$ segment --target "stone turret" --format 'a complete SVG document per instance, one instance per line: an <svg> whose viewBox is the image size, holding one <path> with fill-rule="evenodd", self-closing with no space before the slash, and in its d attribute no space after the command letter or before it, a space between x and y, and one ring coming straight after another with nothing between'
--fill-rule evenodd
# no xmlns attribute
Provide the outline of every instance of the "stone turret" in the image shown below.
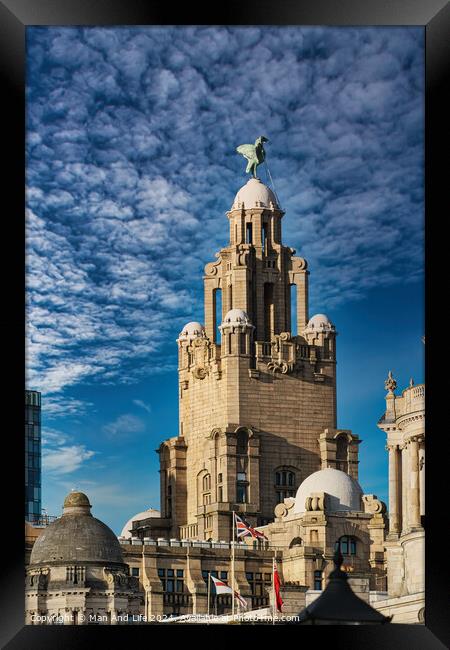
<svg viewBox="0 0 450 650"><path fill-rule="evenodd" d="M280 496L289 496L308 475L324 467L337 466L336 454L331 448L339 443L318 440L327 431L336 431L336 380L335 327L324 315L308 319L308 273L306 260L295 256L295 250L282 243L282 220L284 213L274 192L257 178L252 178L238 191L227 215L230 227L230 242L216 254L216 260L204 266L204 325L193 320L183 327L177 340L179 351L179 433L160 446L162 516L171 520L171 536L207 539L231 539L231 512L242 512L253 526L269 521ZM342 467L357 478L357 445L353 446ZM291 314L291 292L296 294L296 314ZM278 484L289 474L289 485Z"/></svg>

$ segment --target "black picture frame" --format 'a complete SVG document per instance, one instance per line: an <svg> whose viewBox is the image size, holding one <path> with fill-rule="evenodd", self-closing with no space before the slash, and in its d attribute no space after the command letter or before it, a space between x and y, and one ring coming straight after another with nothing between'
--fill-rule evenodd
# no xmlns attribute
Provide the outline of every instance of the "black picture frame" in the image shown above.
<svg viewBox="0 0 450 650"><path fill-rule="evenodd" d="M30 25L251 25L306 25L377 26L399 25L424 26L426 45L425 151L426 215L426 369L428 430L426 500L426 604L425 625L401 625L317 628L254 626L246 630L246 640L263 632L268 643L283 641L286 633L298 635L298 644L323 644L323 635L331 632L335 648L372 648L444 648L450 641L448 618L448 577L446 554L446 458L442 451L446 430L437 426L446 401L445 386L435 371L439 362L445 363L445 337L441 321L434 317L433 304L441 306L441 286L446 258L445 239L440 237L440 224L444 221L448 170L446 139L446 121L449 110L445 75L450 57L450 6L446 0L320 0L296 2L265 0L255 2L230 0L221 4L173 6L162 1L122 0L0 0L0 64L4 114L3 121L3 205L9 205L3 216L3 280L5 317L1 320L4 348L11 356L3 372L8 384L3 394L3 416L12 419L9 426L3 425L4 513L3 534L6 545L2 555L1 585L2 605L1 643L8 649L91 647L97 634L104 643L130 641L144 634L144 643L152 643L161 626L65 627L24 627L23 437L22 433L24 373L24 227L23 223L25 174L24 142L25 124L25 28ZM165 642L170 643L169 637L183 635L183 642L204 642L199 626L165 626ZM222 626L209 631L229 641L243 631L242 627ZM12 472L6 480L6 467Z"/></svg>

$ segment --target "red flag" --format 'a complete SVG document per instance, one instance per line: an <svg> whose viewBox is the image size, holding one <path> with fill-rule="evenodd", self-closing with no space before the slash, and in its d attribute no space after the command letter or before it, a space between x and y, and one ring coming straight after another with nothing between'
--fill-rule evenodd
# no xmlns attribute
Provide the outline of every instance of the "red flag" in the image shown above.
<svg viewBox="0 0 450 650"><path fill-rule="evenodd" d="M273 563L273 580L275 595L275 599L276 603L277 611L281 612L282 610L283 601L281 597L280 590L280 580L275 561Z"/></svg>

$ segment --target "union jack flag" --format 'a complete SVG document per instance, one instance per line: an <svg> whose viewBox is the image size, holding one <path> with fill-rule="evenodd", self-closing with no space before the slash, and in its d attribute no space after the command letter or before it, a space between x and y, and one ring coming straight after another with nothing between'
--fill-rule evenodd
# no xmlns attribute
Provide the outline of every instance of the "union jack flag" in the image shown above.
<svg viewBox="0 0 450 650"><path fill-rule="evenodd" d="M236 534L238 538L245 537L249 535L256 539L267 539L267 537L261 532L254 528L249 524L242 518L235 513L233 513L235 522L236 530Z"/></svg>

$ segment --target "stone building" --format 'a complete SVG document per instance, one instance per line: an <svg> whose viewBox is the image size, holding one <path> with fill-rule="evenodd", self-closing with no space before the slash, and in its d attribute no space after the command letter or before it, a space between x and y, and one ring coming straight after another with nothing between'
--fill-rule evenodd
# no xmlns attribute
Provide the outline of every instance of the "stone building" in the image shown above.
<svg viewBox="0 0 450 650"><path fill-rule="evenodd" d="M415 385L411 379L410 386L402 391L401 396L395 394L397 383L390 372L385 384L386 391L386 409L377 426L386 433L387 443L386 448L389 455L389 531L385 540L387 571L388 599L375 606L384 614L393 616L393 622L410 623L424 622L425 593L425 533L424 528L425 506L425 384Z"/></svg>
<svg viewBox="0 0 450 650"><path fill-rule="evenodd" d="M66 497L62 516L50 524L42 531L34 542L26 572L25 603L26 624L45 624L58 623L65 624L102 623L115 624L128 615L139 613L141 597L137 578L129 576L129 567L124 561L121 546L113 532L103 523L90 514L91 505L86 495L80 492L72 492Z"/></svg>
<svg viewBox="0 0 450 650"><path fill-rule="evenodd" d="M232 534L232 510L242 512L253 525L264 525L272 520L274 508L287 497L294 495L301 482L312 473L326 467L339 468L358 479L358 437L347 430L337 429L336 402L336 328L324 314L308 317L308 272L306 259L295 257L295 250L282 244L282 211L273 192L258 179L252 178L239 190L227 215L229 222L229 244L216 254L217 259L205 266L204 287L205 324L190 322L182 330L178 339L179 379L179 435L163 442L159 448L161 487L161 518L159 522L148 521L146 536L153 537L152 525L166 526L167 536L180 539L229 540ZM291 303L296 303L296 312L291 314Z"/></svg>
<svg viewBox="0 0 450 650"><path fill-rule="evenodd" d="M296 614L320 594L333 568L333 555L337 545L341 550L352 588L358 596L368 602L371 596L385 588L385 573L384 540L386 524L385 505L373 495L365 495L357 481L341 470L326 468L309 475L297 489L295 497L288 497L275 508L274 522L258 529L266 535L266 540L235 543L235 584L252 609L264 608L270 604L272 560L275 556L282 581L283 615ZM129 564L131 573L139 577L141 588L145 595L145 614L149 618L166 615L203 614L207 612L208 572L226 581L231 581L231 542L219 542L194 540L138 538L132 535L131 539L121 538L125 561ZM231 601L228 596L213 596L209 610L219 614L231 612ZM139 521L132 532L139 532Z"/></svg>

